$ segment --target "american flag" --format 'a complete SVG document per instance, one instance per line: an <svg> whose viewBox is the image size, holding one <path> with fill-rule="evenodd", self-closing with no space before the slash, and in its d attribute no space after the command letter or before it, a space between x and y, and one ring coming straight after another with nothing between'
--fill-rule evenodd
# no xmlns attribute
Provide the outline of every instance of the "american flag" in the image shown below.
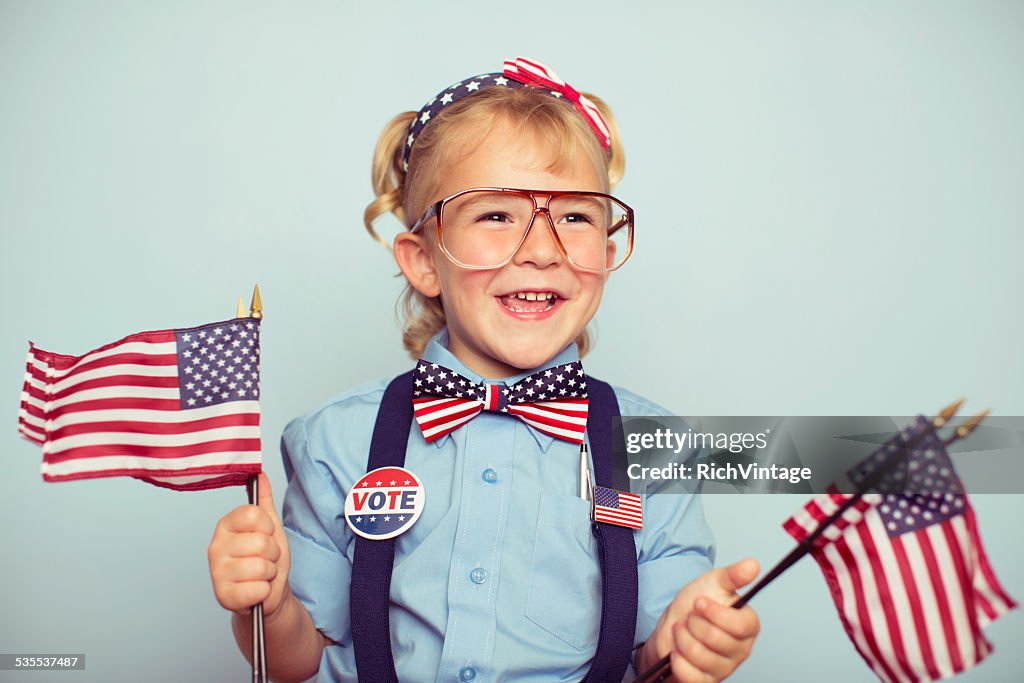
<svg viewBox="0 0 1024 683"><path fill-rule="evenodd" d="M627 493L600 486L594 486L594 517L595 521L642 530L642 513L641 498L639 494Z"/></svg>
<svg viewBox="0 0 1024 683"><path fill-rule="evenodd" d="M46 482L126 475L179 491L245 484L248 477L261 471L259 420L259 321L242 318L185 329L136 333L81 356L55 354L30 345L19 417L19 432L43 448L42 476Z"/></svg>
<svg viewBox="0 0 1024 683"><path fill-rule="evenodd" d="M581 363L577 361L536 372L510 386L497 382L475 382L444 366L420 360L414 372L414 389L413 394L414 414L426 440L430 442L452 431L485 410L511 414L543 433L578 444L583 442L588 412L588 403L585 374Z"/></svg>
<svg viewBox="0 0 1024 683"><path fill-rule="evenodd" d="M845 629L860 654L881 680L891 683L930 681L950 676L974 666L993 650L981 629L1016 605L998 582L982 546L976 518L941 440L921 417L901 436L905 441L924 436L877 487L881 493L868 493L817 539L811 551L824 574ZM799 542L806 538L850 496L833 490L817 497L784 524L785 530ZM890 442L870 461L860 464L850 475L855 484L887 458L896 456L899 448Z"/></svg>

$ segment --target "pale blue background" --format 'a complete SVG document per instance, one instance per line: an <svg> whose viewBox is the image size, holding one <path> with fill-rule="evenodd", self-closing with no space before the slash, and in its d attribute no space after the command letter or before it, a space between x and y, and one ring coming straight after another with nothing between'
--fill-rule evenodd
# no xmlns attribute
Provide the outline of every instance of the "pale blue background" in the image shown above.
<svg viewBox="0 0 1024 683"><path fill-rule="evenodd" d="M280 501L284 478L275 444L286 421L346 387L408 367L394 321L396 268L360 227L375 136L393 114L418 107L444 85L521 53L547 61L578 88L594 90L613 105L625 137L629 170L617 193L638 209L638 247L633 262L613 277L597 320L598 342L587 368L684 414L901 414L935 410L958 396L1004 415L1024 415L1022 227L1024 223L1024 4L1017 2L519 2L511 4L383 2L0 2L0 221L5 309L0 346L0 377L9 423L0 437L6 462L0 482L0 652L85 652L86 672L21 675L27 681L244 681L248 673L210 588L205 549L217 519L245 498L240 489L181 495L123 479L43 485L37 449L14 434L26 341L74 354L142 329L191 325L234 314L234 299L260 281L266 308L263 375L266 466ZM737 681L873 681L845 636L816 566L805 560L755 601L764 631ZM750 554L771 565L791 547L779 525L801 499L719 496L704 500L725 562ZM1024 599L1019 537L1024 497L975 498L990 557L1010 592ZM988 630L997 653L964 681L1019 681L1024 619L1015 612Z"/></svg>

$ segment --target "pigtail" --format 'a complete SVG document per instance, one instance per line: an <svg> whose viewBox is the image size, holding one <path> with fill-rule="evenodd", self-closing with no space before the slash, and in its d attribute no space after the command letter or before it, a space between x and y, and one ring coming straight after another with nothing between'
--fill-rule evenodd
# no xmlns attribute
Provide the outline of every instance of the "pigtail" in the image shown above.
<svg viewBox="0 0 1024 683"><path fill-rule="evenodd" d="M377 218L389 212L393 213L403 225L406 225L404 209L405 179L406 175L402 160L403 147L409 126L416 115L414 112L405 112L395 117L386 125L379 138L374 154L371 171L372 186L376 197L364 210L364 224L373 239L389 250L392 246L378 234L373 225Z"/></svg>
<svg viewBox="0 0 1024 683"><path fill-rule="evenodd" d="M376 197L364 210L364 226L373 239L379 244L390 250L392 246L374 229L374 224L379 217L390 212L405 226L409 228L405 210L407 173L403 163L403 149L410 124L416 116L416 112L405 112L395 117L386 125L379 138L374 154L371 169L371 183ZM430 338L446 324L446 317L439 297L427 298L407 283L396 308L396 312L403 330L403 344L413 358L419 358Z"/></svg>
<svg viewBox="0 0 1024 683"><path fill-rule="evenodd" d="M440 297L426 297L407 283L400 299L403 340L403 345L413 359L419 359L423 354L425 348L430 339L447 324L446 316Z"/></svg>
<svg viewBox="0 0 1024 683"><path fill-rule="evenodd" d="M589 93L581 93L586 97L597 107L609 129L610 145L606 152L608 176L610 189L614 189L623 178L625 169L624 150L615 118L611 110L605 102L597 96Z"/></svg>

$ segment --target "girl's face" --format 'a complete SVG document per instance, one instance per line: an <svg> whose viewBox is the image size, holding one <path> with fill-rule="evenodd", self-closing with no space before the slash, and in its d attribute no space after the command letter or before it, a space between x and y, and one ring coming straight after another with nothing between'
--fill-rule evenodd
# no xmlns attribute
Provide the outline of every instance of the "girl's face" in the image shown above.
<svg viewBox="0 0 1024 683"><path fill-rule="evenodd" d="M598 309L607 274L573 269L559 249L546 218L538 214L525 242L507 265L490 270L468 270L455 265L440 250L434 238L433 221L419 234L402 233L395 240L395 255L404 274L418 291L429 297L440 294L447 318L450 351L475 372L488 379L507 376L544 364L580 334ZM550 157L536 140L516 137L512 124L499 121L469 154L445 168L432 201L475 187L502 187L538 190L562 190L605 191L604 185L585 153L576 154L576 161L557 172L546 168ZM520 299L520 294L542 294L537 302ZM557 295L552 306L545 305L543 300L550 293Z"/></svg>

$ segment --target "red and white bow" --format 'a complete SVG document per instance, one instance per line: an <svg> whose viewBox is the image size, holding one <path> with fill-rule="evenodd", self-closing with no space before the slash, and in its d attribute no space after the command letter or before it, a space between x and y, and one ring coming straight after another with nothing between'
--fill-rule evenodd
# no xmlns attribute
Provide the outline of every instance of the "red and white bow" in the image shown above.
<svg viewBox="0 0 1024 683"><path fill-rule="evenodd" d="M588 405L585 374L579 361L553 367L533 374L509 386L494 382L477 383L446 367L420 359L413 374L413 399L414 415L427 442L434 441L469 421L483 411L502 412L512 415L545 434L577 444L582 443L586 428Z"/></svg>
<svg viewBox="0 0 1024 683"><path fill-rule="evenodd" d="M504 65L504 75L531 86L550 89L553 95L565 97L586 119L605 149L610 146L610 129L596 106L589 99L582 95L563 80L549 67L538 61L518 56L515 60L505 60Z"/></svg>

